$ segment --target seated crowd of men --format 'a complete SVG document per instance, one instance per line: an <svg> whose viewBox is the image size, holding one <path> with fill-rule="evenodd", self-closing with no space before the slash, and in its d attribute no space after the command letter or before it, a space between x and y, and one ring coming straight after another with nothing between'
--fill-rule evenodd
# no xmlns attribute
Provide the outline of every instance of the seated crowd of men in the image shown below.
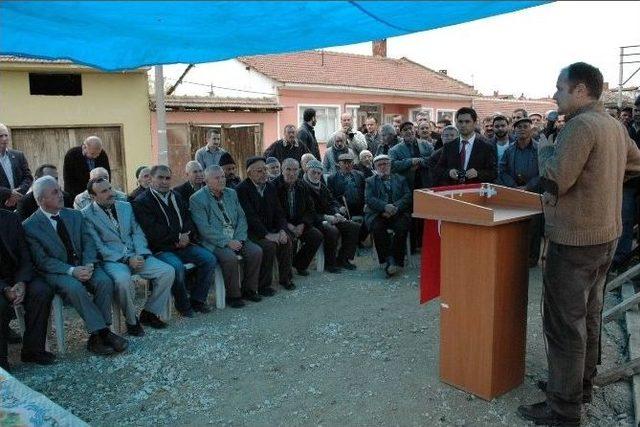
<svg viewBox="0 0 640 427"><path fill-rule="evenodd" d="M111 330L112 316L124 315L128 336L144 336L143 326L166 328L164 313L172 294L176 311L186 317L211 312L207 299L217 266L221 269L226 293L226 304L235 309L274 295L273 278L276 265L279 285L288 290L295 289L293 275L308 276L311 262L320 249L324 254L325 270L334 274L357 268L353 262L358 248L370 234L380 263L390 278L405 265L407 236L411 236L411 251L419 248L421 221L412 220L412 189L475 182L490 182L540 192L536 140L539 134L552 138L562 127L562 118L529 115L523 110L515 110L511 118L499 113L479 124L475 110L465 107L456 111L454 127L447 118L432 124L427 114L418 114L417 124L400 119L379 128L375 117L368 117L362 130L354 130L350 114L341 115L342 128L331 136L322 157L314 134L315 110L305 110L301 127L286 125L283 138L270 145L262 156L246 158L247 179L238 178L236 161L222 147L220 133L213 129L207 133L207 143L185 167L187 181L172 189L173 172L167 165L143 166L136 170L137 187L128 195L111 187L109 162L99 137L92 136L66 154L64 161L64 191L58 183L57 167L49 163L38 166L33 180L23 153L8 148L11 133L0 123L0 230L0 366L8 370L7 343L21 340L8 326L14 306L24 306L26 327L22 339L21 361L42 364L54 363L55 355L45 350L48 317L54 294L58 294L81 315L89 336L87 347L93 353L106 355L125 351L129 341ZM151 292L140 312L135 308L132 278L135 274L151 282ZM535 265L539 257L542 219L532 222L530 262ZM640 123L637 105L631 126L637 134ZM194 264L193 274L186 271L184 264Z"/></svg>

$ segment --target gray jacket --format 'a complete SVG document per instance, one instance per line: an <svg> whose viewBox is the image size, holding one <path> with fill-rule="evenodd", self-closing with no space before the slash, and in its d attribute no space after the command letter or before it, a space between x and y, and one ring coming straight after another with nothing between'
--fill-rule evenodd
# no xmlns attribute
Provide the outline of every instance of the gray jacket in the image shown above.
<svg viewBox="0 0 640 427"><path fill-rule="evenodd" d="M115 226L101 207L95 202L93 202L81 211L87 221L89 231L94 240L98 253L102 260L107 261L116 262L120 261L123 257L151 255L145 235L135 218L131 204L127 202L116 201L115 206L118 223L118 227Z"/></svg>
<svg viewBox="0 0 640 427"><path fill-rule="evenodd" d="M403 175L407 181L410 189L431 187L432 185L430 177L428 160L434 151L433 146L429 142L417 142L422 160L422 164L418 167L421 169L421 182L418 183L414 182L415 174L415 170L412 170L412 159L414 156L409 146L404 142L396 144L389 150L389 154L392 164L392 173L397 173Z"/></svg>
<svg viewBox="0 0 640 427"><path fill-rule="evenodd" d="M384 208L388 203L387 192L383 182L379 175L376 174L366 180L365 193L365 201L366 205L365 214L365 221L370 230L372 225L376 217L384 212ZM391 184L391 203L399 209L397 215L402 215L409 216L412 203L412 193L405 178L397 174L391 174L390 178Z"/></svg>
<svg viewBox="0 0 640 427"><path fill-rule="evenodd" d="M66 275L70 268L74 267L68 259L67 251L62 241L48 218L39 208L23 224L34 264L37 270L44 275L57 274ZM81 212L63 207L59 214L63 221L74 249L82 265L97 262L96 246Z"/></svg>
<svg viewBox="0 0 640 427"><path fill-rule="evenodd" d="M226 237L223 231L224 217L220 209L216 200L209 189L205 186L192 195L190 199L190 210L193 221L198 229L200 236L200 244L211 251L217 248L225 248L230 240L246 241L248 238L248 228L245 214L240 204L236 191L229 188L224 188L222 196L222 201L225 211L233 229L234 229L233 239ZM279 202L275 199L274 203Z"/></svg>

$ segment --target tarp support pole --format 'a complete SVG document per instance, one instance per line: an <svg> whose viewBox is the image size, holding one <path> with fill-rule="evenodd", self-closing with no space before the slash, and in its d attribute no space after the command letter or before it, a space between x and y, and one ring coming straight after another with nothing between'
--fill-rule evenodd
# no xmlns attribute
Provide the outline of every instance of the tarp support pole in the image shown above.
<svg viewBox="0 0 640 427"><path fill-rule="evenodd" d="M158 156L157 163L160 164L168 165L168 144L166 127L165 106L164 81L162 64L154 66L155 78L154 84L156 112L157 133L158 149Z"/></svg>

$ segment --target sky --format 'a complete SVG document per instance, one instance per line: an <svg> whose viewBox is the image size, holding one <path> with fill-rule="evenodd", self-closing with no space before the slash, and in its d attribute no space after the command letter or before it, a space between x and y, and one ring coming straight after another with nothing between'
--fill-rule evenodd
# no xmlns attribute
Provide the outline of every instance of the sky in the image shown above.
<svg viewBox="0 0 640 427"><path fill-rule="evenodd" d="M611 88L617 87L619 79L619 58L621 46L640 45L640 2L555 2L546 5L457 25L388 39L387 44L387 56L397 58L406 57L436 70L447 69L450 76L473 85L483 94L490 95L496 90L503 94L524 95L533 98L552 96L559 70L570 63L581 61L591 63L600 69ZM362 43L353 45L330 48L326 50L363 54L371 54L371 43ZM625 65L625 79L631 75L640 64ZM640 72L628 82L627 86L640 86ZM640 53L640 47L632 51Z"/></svg>

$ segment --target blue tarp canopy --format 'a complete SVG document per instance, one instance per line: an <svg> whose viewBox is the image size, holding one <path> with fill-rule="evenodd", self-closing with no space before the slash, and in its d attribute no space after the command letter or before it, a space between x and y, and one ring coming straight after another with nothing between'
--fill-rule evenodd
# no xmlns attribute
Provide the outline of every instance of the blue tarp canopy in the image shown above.
<svg viewBox="0 0 640 427"><path fill-rule="evenodd" d="M155 64L211 62L246 55L288 52L369 41L447 26L540 5L546 1L417 1L210 1L0 1L0 54L53 59L67 59L106 70L130 69Z"/></svg>

